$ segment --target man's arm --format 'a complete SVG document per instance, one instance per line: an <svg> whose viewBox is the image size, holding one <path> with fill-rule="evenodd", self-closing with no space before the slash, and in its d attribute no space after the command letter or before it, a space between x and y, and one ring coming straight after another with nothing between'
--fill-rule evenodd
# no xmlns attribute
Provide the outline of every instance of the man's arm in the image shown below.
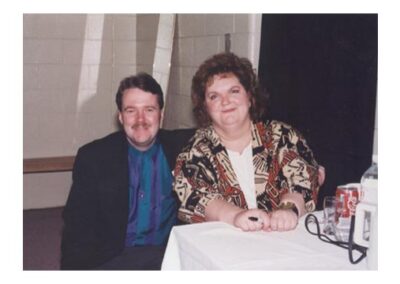
<svg viewBox="0 0 400 284"><path fill-rule="evenodd" d="M94 197L92 187L94 186L92 178L93 176L93 169L85 154L80 150L77 155L74 166L73 173L73 181L70 193L63 213L64 225L62 237L61 252L61 269L88 269L93 268L91 264L93 262L92 258L95 253L94 242L94 227L95 210L93 201Z"/></svg>

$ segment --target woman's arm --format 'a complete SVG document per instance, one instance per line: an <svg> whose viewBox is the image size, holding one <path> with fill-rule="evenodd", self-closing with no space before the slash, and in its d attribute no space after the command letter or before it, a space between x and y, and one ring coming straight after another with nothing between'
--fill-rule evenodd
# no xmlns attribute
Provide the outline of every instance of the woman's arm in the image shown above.
<svg viewBox="0 0 400 284"><path fill-rule="evenodd" d="M283 185L279 198L278 208L271 213L271 229L281 231L294 229L297 225L298 219L306 213L315 209L316 205L319 186L324 180L325 173L323 168L319 168L318 164L315 160L312 152L303 136L296 130L290 126L282 123L278 128L281 135L277 150L278 163L280 166L280 179L279 183Z"/></svg>
<svg viewBox="0 0 400 284"><path fill-rule="evenodd" d="M206 221L220 221L233 225L236 215L246 210L232 204L227 202L227 201L221 199L217 199L209 202L206 208L205 213L205 217Z"/></svg>
<svg viewBox="0 0 400 284"><path fill-rule="evenodd" d="M249 210L238 207L224 200L220 199L216 199L209 202L207 206L205 211L205 215L206 221L221 221L230 224L243 230L244 231L257 231L262 229L269 230L270 226L270 219L268 214L264 210L256 209L249 209Z"/></svg>

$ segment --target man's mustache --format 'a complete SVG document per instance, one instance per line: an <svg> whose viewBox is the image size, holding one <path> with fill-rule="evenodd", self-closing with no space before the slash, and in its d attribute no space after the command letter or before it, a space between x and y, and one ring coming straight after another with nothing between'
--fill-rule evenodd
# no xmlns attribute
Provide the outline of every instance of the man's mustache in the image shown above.
<svg viewBox="0 0 400 284"><path fill-rule="evenodd" d="M147 123L135 123L137 124L132 125L132 129L136 129L140 127L144 128L148 128L150 125Z"/></svg>

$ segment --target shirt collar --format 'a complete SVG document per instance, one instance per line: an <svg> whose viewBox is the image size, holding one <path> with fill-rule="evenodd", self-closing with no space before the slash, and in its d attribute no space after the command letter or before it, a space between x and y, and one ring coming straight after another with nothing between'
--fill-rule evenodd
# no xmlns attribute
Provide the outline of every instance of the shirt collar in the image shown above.
<svg viewBox="0 0 400 284"><path fill-rule="evenodd" d="M157 137L152 146L148 149L144 151L141 151L136 148L129 143L128 142L129 148L129 152L136 155L151 156L156 153L160 144L159 141L158 137Z"/></svg>

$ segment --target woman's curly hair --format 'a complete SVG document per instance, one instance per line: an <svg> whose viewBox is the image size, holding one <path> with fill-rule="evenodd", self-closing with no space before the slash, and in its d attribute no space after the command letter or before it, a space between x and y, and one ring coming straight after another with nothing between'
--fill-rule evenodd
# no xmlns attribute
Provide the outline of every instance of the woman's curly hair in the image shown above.
<svg viewBox="0 0 400 284"><path fill-rule="evenodd" d="M212 82L214 75L227 74L231 73L236 76L245 89L250 95L251 106L249 111L251 119L254 121L259 121L265 118L267 103L267 95L261 92L258 80L251 63L247 58L240 58L235 54L227 52L223 52L212 56L202 63L192 79L191 98L192 96L193 109L194 115L200 127L205 127L211 124L211 119L207 111L205 104L205 95L206 89Z"/></svg>

